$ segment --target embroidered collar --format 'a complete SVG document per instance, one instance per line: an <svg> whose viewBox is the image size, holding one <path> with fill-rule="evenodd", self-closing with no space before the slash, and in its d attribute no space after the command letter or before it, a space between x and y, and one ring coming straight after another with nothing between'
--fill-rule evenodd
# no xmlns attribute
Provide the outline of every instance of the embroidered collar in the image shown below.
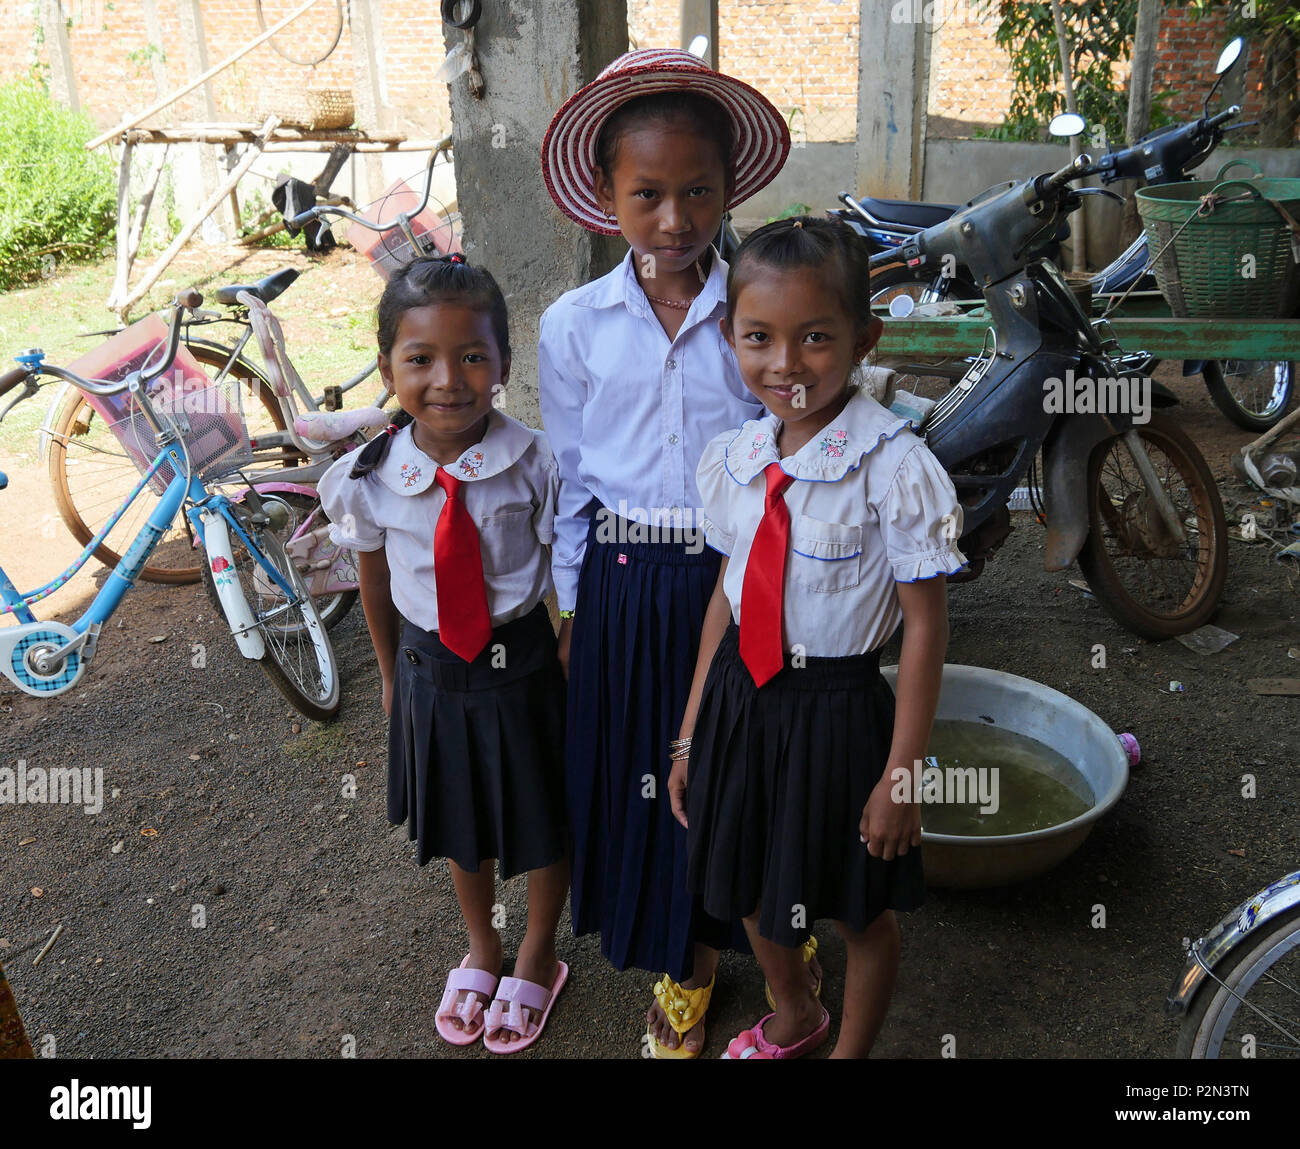
<svg viewBox="0 0 1300 1149"><path fill-rule="evenodd" d="M463 481L480 481L498 474L514 464L534 441L534 433L529 427L493 408L488 414L486 431L481 441L463 452L459 458L445 467L449 474ZM374 473L395 493L407 496L420 494L434 484L434 474L439 466L415 444L411 428L409 424L394 435L387 454Z"/></svg>
<svg viewBox="0 0 1300 1149"><path fill-rule="evenodd" d="M725 466L730 477L740 485L746 485L772 462L779 462L784 471L796 479L827 482L838 481L859 467L864 459L882 443L911 428L911 421L894 415L863 390L853 394L841 413L798 451L785 459L780 458L776 437L782 424L774 414L744 423L726 449Z"/></svg>
<svg viewBox="0 0 1300 1149"><path fill-rule="evenodd" d="M576 305L594 309L624 305L634 315L641 317L653 314L645 292L636 278L634 262L635 254L630 248L621 264L609 273L590 285L588 290L579 292L573 301ZM719 304L725 303L728 266L712 246L712 261L709 273L697 299L692 304L688 316L699 307L704 308L703 315L711 315Z"/></svg>

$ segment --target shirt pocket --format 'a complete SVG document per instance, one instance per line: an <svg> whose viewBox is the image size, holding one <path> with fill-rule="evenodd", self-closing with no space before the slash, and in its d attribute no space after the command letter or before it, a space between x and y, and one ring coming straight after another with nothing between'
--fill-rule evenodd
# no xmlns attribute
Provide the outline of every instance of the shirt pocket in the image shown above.
<svg viewBox="0 0 1300 1149"><path fill-rule="evenodd" d="M799 515L793 525L789 575L790 580L803 588L824 593L840 591L857 586L861 578L862 525L824 522L806 515Z"/></svg>
<svg viewBox="0 0 1300 1149"><path fill-rule="evenodd" d="M524 569L537 558L538 542L532 521L534 509L531 505L514 508L503 508L479 524L480 548L485 575L505 576Z"/></svg>

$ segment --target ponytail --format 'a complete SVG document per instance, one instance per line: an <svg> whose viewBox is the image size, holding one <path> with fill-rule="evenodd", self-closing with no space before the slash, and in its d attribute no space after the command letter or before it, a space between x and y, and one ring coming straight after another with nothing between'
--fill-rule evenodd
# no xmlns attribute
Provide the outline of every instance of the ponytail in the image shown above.
<svg viewBox="0 0 1300 1149"><path fill-rule="evenodd" d="M374 471L385 457L391 444L392 437L399 431L414 421L413 417L404 410L399 412L392 422L382 431L369 441L359 453L349 474L350 479L360 479Z"/></svg>

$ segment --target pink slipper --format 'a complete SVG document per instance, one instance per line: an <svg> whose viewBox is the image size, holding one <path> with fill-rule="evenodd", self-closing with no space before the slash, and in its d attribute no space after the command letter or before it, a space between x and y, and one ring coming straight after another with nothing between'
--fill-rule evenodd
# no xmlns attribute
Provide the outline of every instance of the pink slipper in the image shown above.
<svg viewBox="0 0 1300 1149"><path fill-rule="evenodd" d="M823 1009L823 1018L819 1026L806 1037L793 1045L784 1047L773 1044L766 1039L763 1032L764 1024L773 1017L774 1013L767 1014L754 1026L742 1032L730 1042L721 1059L791 1059L801 1057L824 1043L829 1033L829 1013Z"/></svg>
<svg viewBox="0 0 1300 1149"><path fill-rule="evenodd" d="M541 1035L555 1001L567 980L569 970L565 962L559 960L555 980L549 989L539 984L512 977L502 978L495 997L488 1008L485 1021L484 1045L493 1053L510 1054L528 1047ZM487 1035L487 1031L494 1031L504 1029L518 1035L520 1039L507 1043ZM537 1021L529 1020L525 1008L540 1012L541 1016Z"/></svg>
<svg viewBox="0 0 1300 1149"><path fill-rule="evenodd" d="M483 1007L479 998L471 997L462 1002L457 1001L458 994L467 991L492 999L500 978L483 970L466 968L469 957L468 953L458 968L450 971L435 1020L437 1032L450 1044L458 1046L470 1045L478 1040L484 1029L482 1021ZM450 1023L452 1018L460 1018L465 1028L458 1029Z"/></svg>

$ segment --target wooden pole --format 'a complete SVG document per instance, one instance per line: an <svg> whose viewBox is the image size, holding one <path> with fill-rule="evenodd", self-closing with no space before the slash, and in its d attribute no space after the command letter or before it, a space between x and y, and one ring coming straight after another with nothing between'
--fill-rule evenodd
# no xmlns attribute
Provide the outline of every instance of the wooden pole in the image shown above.
<svg viewBox="0 0 1300 1149"><path fill-rule="evenodd" d="M116 252L116 268L114 284L109 302L124 293L126 289L130 261L128 253L130 224L130 206L129 202L130 176L134 143L128 139L123 141L121 150L117 202L117 223L115 240Z"/></svg>
<svg viewBox="0 0 1300 1149"><path fill-rule="evenodd" d="M187 74L191 76L205 75L210 70L203 17L198 0L178 0L178 13ZM216 149L201 145L198 149L202 194L206 196L221 183L233 165L229 164L219 165ZM217 110L214 87L210 79L204 81L198 93L198 110L200 118L209 122L217 120ZM213 217L212 226L224 231L233 227L234 219L230 210L221 210ZM209 233L209 228L204 227L204 240L219 241L225 237Z"/></svg>
<svg viewBox="0 0 1300 1149"><path fill-rule="evenodd" d="M137 254L155 191L163 170L170 145L164 145L156 151L141 199L136 209L127 243L125 270L119 265L118 274L107 304L110 310L114 309L117 300L125 295L129 282L129 275Z"/></svg>
<svg viewBox="0 0 1300 1149"><path fill-rule="evenodd" d="M224 184L209 197L130 293L113 307L124 323L131 306L146 293L205 219L219 205L261 154L264 142L279 122L279 118L273 115L267 119L260 134L260 138L251 144L248 151Z"/></svg>
<svg viewBox="0 0 1300 1149"><path fill-rule="evenodd" d="M233 54L201 75L195 78L182 88L138 113L132 114L109 130L85 144L87 150L92 150L140 123L177 100L225 69L266 41L315 5L320 0L308 0L304 4Z"/></svg>
<svg viewBox="0 0 1300 1149"><path fill-rule="evenodd" d="M56 98L76 112L80 110L80 106L71 56L67 27L59 0L40 0L40 18L48 49L51 85Z"/></svg>
<svg viewBox="0 0 1300 1149"><path fill-rule="evenodd" d="M1150 125L1151 93L1161 12L1161 0L1139 0L1129 83L1129 104L1126 125L1126 143L1132 144L1147 132ZM1136 182L1125 180L1120 190L1126 195L1121 221L1120 247L1125 247L1136 237L1141 228L1135 197Z"/></svg>
<svg viewBox="0 0 1300 1149"><path fill-rule="evenodd" d="M1073 82L1069 39L1062 12L1060 0L1050 0L1060 57L1067 112L1077 115L1077 106ZM1087 269L1087 233L1085 212L1081 210L1074 215L1072 222L1073 247L1072 270L1079 273ZM1071 158L1076 159L1082 154L1081 136L1070 137Z"/></svg>

